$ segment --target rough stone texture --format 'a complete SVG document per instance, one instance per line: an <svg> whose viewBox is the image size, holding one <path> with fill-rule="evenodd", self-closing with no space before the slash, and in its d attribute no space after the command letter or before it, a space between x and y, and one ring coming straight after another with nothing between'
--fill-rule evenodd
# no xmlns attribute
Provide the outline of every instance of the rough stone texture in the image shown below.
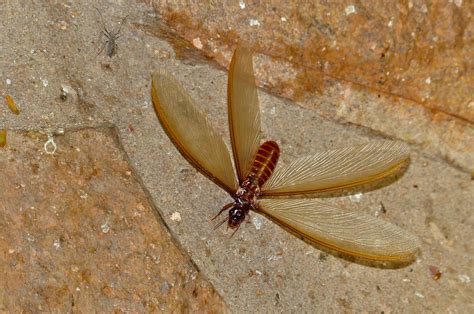
<svg viewBox="0 0 474 314"><path fill-rule="evenodd" d="M279 95L296 101L309 108L315 108L328 117L371 128L387 135L422 145L467 171L472 171L474 162L474 44L474 3L470 1L355 1L274 1L266 2L242 0L233 2L175 1L153 1L157 10L176 32L223 66L227 66L233 49L239 40L249 43L261 56L257 59L257 76L262 86Z"/></svg>
<svg viewBox="0 0 474 314"><path fill-rule="evenodd" d="M0 310L10 312L68 312L73 311L88 312L99 311L103 312L204 311L220 312L226 308L213 288L204 280L188 257L182 254L159 219L132 171L118 142L113 129L70 131L54 140L58 148L54 155L45 154L44 145L48 137L34 132L10 133L9 145L0 151L2 204L0 210L0 275Z"/></svg>
<svg viewBox="0 0 474 314"><path fill-rule="evenodd" d="M52 133L61 153L68 151L64 140L81 136L77 129L114 126L121 145L129 159L129 165L111 158L102 169L118 162L123 170L118 178L102 178L123 182L122 193L130 191L130 199L118 198L128 208L110 208L125 216L126 210L136 208L142 189L122 174L132 167L180 247L189 255L202 276L208 279L232 311L331 312L421 312L473 312L473 222L474 187L470 176L439 157L441 153L455 164L468 169L472 156L472 124L448 113L426 110L418 102L384 93L376 94L354 84L325 76L322 92L296 103L260 92L264 135L278 141L282 148L282 162L287 162L300 154L394 136L413 144L411 166L401 179L388 187L365 194L328 200L355 210L376 214L420 236L423 242L421 258L410 267L394 270L371 268L326 255L288 234L257 214L231 238L224 228L213 232L210 217L230 199L226 194L196 172L178 153L160 127L150 103L150 72L159 67L167 69L182 83L227 141L228 137L226 117L226 73L190 44L198 32L205 51L213 51L217 60L226 66L234 39L225 47L220 44L210 49L199 26L183 28L193 36L187 42L167 28L168 15L158 16L150 5L133 2L97 2L109 28L116 29L124 16L129 15L118 40L118 54L111 59L99 54L101 23L97 12L88 1L31 3L12 1L0 7L1 42L0 77L1 95L11 94L22 112L17 117L5 107L0 110L0 129L9 129L8 145L0 150L0 156L20 157L25 130L42 131L34 155L24 158L26 165L54 160L60 156L44 156L36 160L48 133ZM140 224L127 224L117 216L106 235L100 228L109 214L93 206L82 207L84 214L76 213L77 238L89 239L97 247L104 242L108 253L117 247L106 245L116 243L131 246L129 230L147 230L150 239L161 239L156 218L150 214L146 200L141 202L150 216ZM90 277L98 287L111 287L95 295L91 305L102 310L98 295L104 295L120 304L136 305L133 290L115 290L111 283L133 284L133 280L118 281L116 263L128 278L143 278L147 268L127 269L118 261L137 262L127 257L130 252L117 250L117 261L103 261L112 267L104 270L103 277ZM317 86L304 71L289 66L290 61L270 62L263 49L254 64L261 82L280 95L287 84L281 84L277 71L291 78L303 73L299 81L307 81L310 88ZM26 235L21 242L36 248L35 259L48 262L74 242L49 235L49 230L30 221L27 231L37 240L30 244ZM52 284L80 281L69 266L66 276L58 267L29 275L10 270L11 265L4 262L11 276L39 276L30 285L38 288L44 281L55 288L47 301L59 305L67 294ZM56 183L35 178L37 193L23 196L33 199L24 209L39 221L56 221L53 208L38 210L45 195L50 195ZM2 294L2 301L18 305L37 302L41 295L30 294L31 286L24 286L17 294ZM120 156L124 153L111 143L111 133L93 135L103 141L91 142L90 157L103 144ZM83 256L72 250L59 261L84 261L81 265L94 265L85 257L95 254L87 251ZM138 288L145 296L165 292L173 281L167 279L169 286L161 280L154 289ZM177 274L182 268L173 261L162 258L159 265ZM13 235L25 232L19 224L4 226L1 234ZM252 28L251 35L260 36L263 45L267 28L258 17L262 26ZM70 189L79 202L91 202L94 192L82 201L77 181ZM10 258L13 240L1 245L2 259ZM21 181L21 176L3 175L0 180L11 189L10 180ZM208 300L207 308L219 310L222 301ZM442 276L434 281L430 265L440 269ZM78 221L87 217L94 223L95 229ZM213 7L232 8L235 4L224 5L211 0ZM244 31L248 24L248 14L237 30ZM230 21L240 12L249 12L238 8L233 16L224 17ZM61 155L73 166L78 160ZM209 22L219 19L222 15L209 15ZM458 9L466 14L466 0ZM53 247L56 239L60 239L60 250ZM147 247L137 247L134 252L145 252ZM388 211L380 214L380 201ZM154 267L151 261L143 257L144 264ZM187 17L181 10L174 18ZM273 16L270 9L260 16ZM464 25L465 35L469 34L469 25ZM201 11L195 11L196 18L202 18ZM375 126L374 130L357 124ZM354 12L345 18L357 18ZM57 223L53 231L64 227ZM17 200L13 204L19 208L21 201ZM8 211L0 205L2 215ZM15 193L25 192L21 186Z"/></svg>

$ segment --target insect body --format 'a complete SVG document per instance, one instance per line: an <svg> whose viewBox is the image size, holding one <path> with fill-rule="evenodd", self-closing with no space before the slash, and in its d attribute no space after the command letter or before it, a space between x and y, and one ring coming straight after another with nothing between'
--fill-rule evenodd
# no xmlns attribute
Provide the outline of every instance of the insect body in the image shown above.
<svg viewBox="0 0 474 314"><path fill-rule="evenodd" d="M322 192L342 190L375 182L397 172L406 162L409 157L407 147L400 143L384 141L321 152L311 156L299 158L283 166L277 165L280 149L274 141L268 141L261 144L260 115L251 52L243 47L237 47L230 64L228 86L228 111L233 161L222 138L198 109L189 96L174 78L161 69L152 76L152 98L156 113L165 131L182 155L200 172L229 193L233 200L222 208L215 217L228 210L228 215L219 225L227 221L228 226L237 230L251 211L262 214L287 230L314 244L352 256L367 260L403 262L413 261L419 248L419 238L394 225L366 214L347 212L338 207L310 197Z"/></svg>
<svg viewBox="0 0 474 314"><path fill-rule="evenodd" d="M233 197L235 201L224 206L215 218L221 213L226 210L230 210L227 218L221 222L228 221L228 226L231 228L238 228L245 219L250 210L257 210L257 199L260 193L261 186L269 179L275 168L278 160L280 151L277 143L273 141L267 141L260 146L250 169L250 173L245 180L241 183L239 188Z"/></svg>
<svg viewBox="0 0 474 314"><path fill-rule="evenodd" d="M123 25L127 17L128 16L125 16L120 24L119 30L115 31L109 31L106 26L102 15L100 11L96 8L101 18L103 26L103 29L101 33L106 37L106 39L102 45L102 46L97 55L99 55L105 48L105 52L108 57L111 58L116 54L118 49L117 40L120 36L121 38L120 32Z"/></svg>

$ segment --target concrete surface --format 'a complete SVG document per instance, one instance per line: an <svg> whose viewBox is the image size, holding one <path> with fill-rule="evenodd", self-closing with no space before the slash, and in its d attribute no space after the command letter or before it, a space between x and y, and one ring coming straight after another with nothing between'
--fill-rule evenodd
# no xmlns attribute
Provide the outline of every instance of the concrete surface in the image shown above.
<svg viewBox="0 0 474 314"><path fill-rule="evenodd" d="M1 4L1 72L2 96L12 95L22 112L17 117L5 107L0 112L0 128L9 131L9 143L0 152L2 160L21 159L26 163L39 157L48 134L54 134L59 152L68 152L68 142L60 139L80 137L84 128L90 128L89 138L78 142L89 147L83 158L109 159L111 155L128 156L129 165L120 164L121 169L132 168L142 186L128 185L120 189L134 196L149 193L153 206L144 205L149 216L150 236L159 228L161 216L178 246L163 244L165 252L179 246L193 263L177 264L173 259L163 262L170 274L177 274L186 269L208 280L223 300L210 293L204 295L208 311L223 311L219 304L222 300L230 311L327 312L440 312L467 313L473 311L473 222L474 186L469 173L454 167L430 146L412 144L412 163L403 177L392 185L369 193L330 200L348 208L378 215L418 235L422 240L422 253L418 261L408 267L395 270L373 268L349 262L321 252L290 235L259 215L252 214L252 222L243 226L233 238L224 228L213 231L210 218L228 199L224 192L200 175L181 157L162 130L154 114L149 96L151 71L159 67L167 68L186 88L227 140L226 103L226 72L215 66L184 43L177 56L169 43L172 32L164 33L157 27L165 22L147 4L130 1L97 3L108 24L116 28L125 15L129 14L118 41L118 54L112 58L98 54L101 24L96 10L87 1L26 3L15 1ZM266 138L277 140L282 147L282 163L300 154L383 138L387 133L342 122L309 107L295 106L292 102L260 92L263 129ZM48 227L34 224L35 239L50 239L33 244L28 241L28 231L20 224L2 222L3 275L23 277L22 286L33 287L2 295L3 310L47 304L46 310L64 309L65 289L49 294L46 282L38 279L54 275L71 284L77 278L71 273L62 274L63 268L34 267L36 261L23 258L25 264L11 263L12 255L33 251L41 258L54 262L54 237L48 237ZM153 286L120 291L120 303L125 310L148 311L148 307L132 308L134 300L151 296ZM30 206L36 207L49 187L47 173L36 178L38 189L32 191ZM89 263L101 264L91 252L71 251L64 257L64 261L92 259ZM130 249L122 233L114 235L119 260L125 259ZM121 278L123 285L131 284L127 280L105 269L97 279L97 286L105 287L112 278ZM3 171L5 189L17 186L21 173ZM94 241L95 236L108 236L76 224L79 235ZM58 154L46 158L74 165L76 156ZM27 129L42 134L34 144L22 135ZM93 307L106 311L112 306L92 297ZM178 298L170 308L185 309L189 299ZM34 301L40 288L46 290L47 302ZM21 213L8 211L2 206L2 214L20 220ZM114 132L99 131L112 125L121 145L113 144ZM25 278L15 264L36 273ZM27 241L13 242L7 234L17 234ZM433 265L443 273L437 281L432 273ZM139 278L141 271L138 265L128 276ZM387 120L388 129L397 129L397 120ZM84 220L92 213L92 207L84 206ZM38 219L54 212L34 211ZM8 202L14 206L18 194L10 194ZM472 143L472 125L464 140ZM101 292L113 300L114 290ZM130 219L130 228L137 228L140 223ZM352 111L362 120L367 114L363 112L358 116L355 106ZM155 206L158 216L149 215ZM380 213L381 201L387 211ZM163 271L151 267L150 273ZM77 213L73 216L78 220L82 217Z"/></svg>

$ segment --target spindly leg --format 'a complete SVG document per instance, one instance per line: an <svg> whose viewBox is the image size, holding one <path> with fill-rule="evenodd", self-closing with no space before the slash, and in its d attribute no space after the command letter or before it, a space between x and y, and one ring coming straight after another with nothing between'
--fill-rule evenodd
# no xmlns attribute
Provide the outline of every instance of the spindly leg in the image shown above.
<svg viewBox="0 0 474 314"><path fill-rule="evenodd" d="M107 45L107 41L105 41L102 46L97 55L97 56L100 55L106 46Z"/></svg>
<svg viewBox="0 0 474 314"><path fill-rule="evenodd" d="M228 221L228 218L227 217L225 218L220 222L215 225L213 229L214 230L216 230L218 228L227 221Z"/></svg>
<svg viewBox="0 0 474 314"><path fill-rule="evenodd" d="M239 224L232 234L231 237L232 238L236 232L237 232L240 227L241 224Z"/></svg>
<svg viewBox="0 0 474 314"><path fill-rule="evenodd" d="M234 204L235 203L229 203L223 207L211 220L214 220L215 219L226 210L230 209ZM227 221L227 218L226 219Z"/></svg>

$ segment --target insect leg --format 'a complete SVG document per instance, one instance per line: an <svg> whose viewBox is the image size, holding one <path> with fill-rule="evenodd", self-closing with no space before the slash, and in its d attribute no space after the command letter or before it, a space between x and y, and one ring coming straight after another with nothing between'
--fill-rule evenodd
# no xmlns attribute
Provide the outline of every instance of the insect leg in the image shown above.
<svg viewBox="0 0 474 314"><path fill-rule="evenodd" d="M236 232L237 232L240 227L240 223L232 234L231 237L232 238L233 237Z"/></svg>
<svg viewBox="0 0 474 314"><path fill-rule="evenodd" d="M102 47L99 51L97 55L100 55L106 46L108 42L109 41L105 41L102 45Z"/></svg>
<svg viewBox="0 0 474 314"><path fill-rule="evenodd" d="M216 230L218 228L224 223L228 220L227 216L226 218L214 226L213 230Z"/></svg>
<svg viewBox="0 0 474 314"><path fill-rule="evenodd" d="M104 30L102 31L102 35L103 35L108 39L110 39L110 35L111 37L110 33Z"/></svg>
<svg viewBox="0 0 474 314"><path fill-rule="evenodd" d="M118 35L120 32L123 25L125 21L129 15L128 15L124 17L121 22L118 30L117 31L116 33L115 31L115 35Z"/></svg>
<svg viewBox="0 0 474 314"><path fill-rule="evenodd" d="M233 205L233 203L229 203L223 207L211 220L214 220L215 219L226 210L232 207Z"/></svg>

